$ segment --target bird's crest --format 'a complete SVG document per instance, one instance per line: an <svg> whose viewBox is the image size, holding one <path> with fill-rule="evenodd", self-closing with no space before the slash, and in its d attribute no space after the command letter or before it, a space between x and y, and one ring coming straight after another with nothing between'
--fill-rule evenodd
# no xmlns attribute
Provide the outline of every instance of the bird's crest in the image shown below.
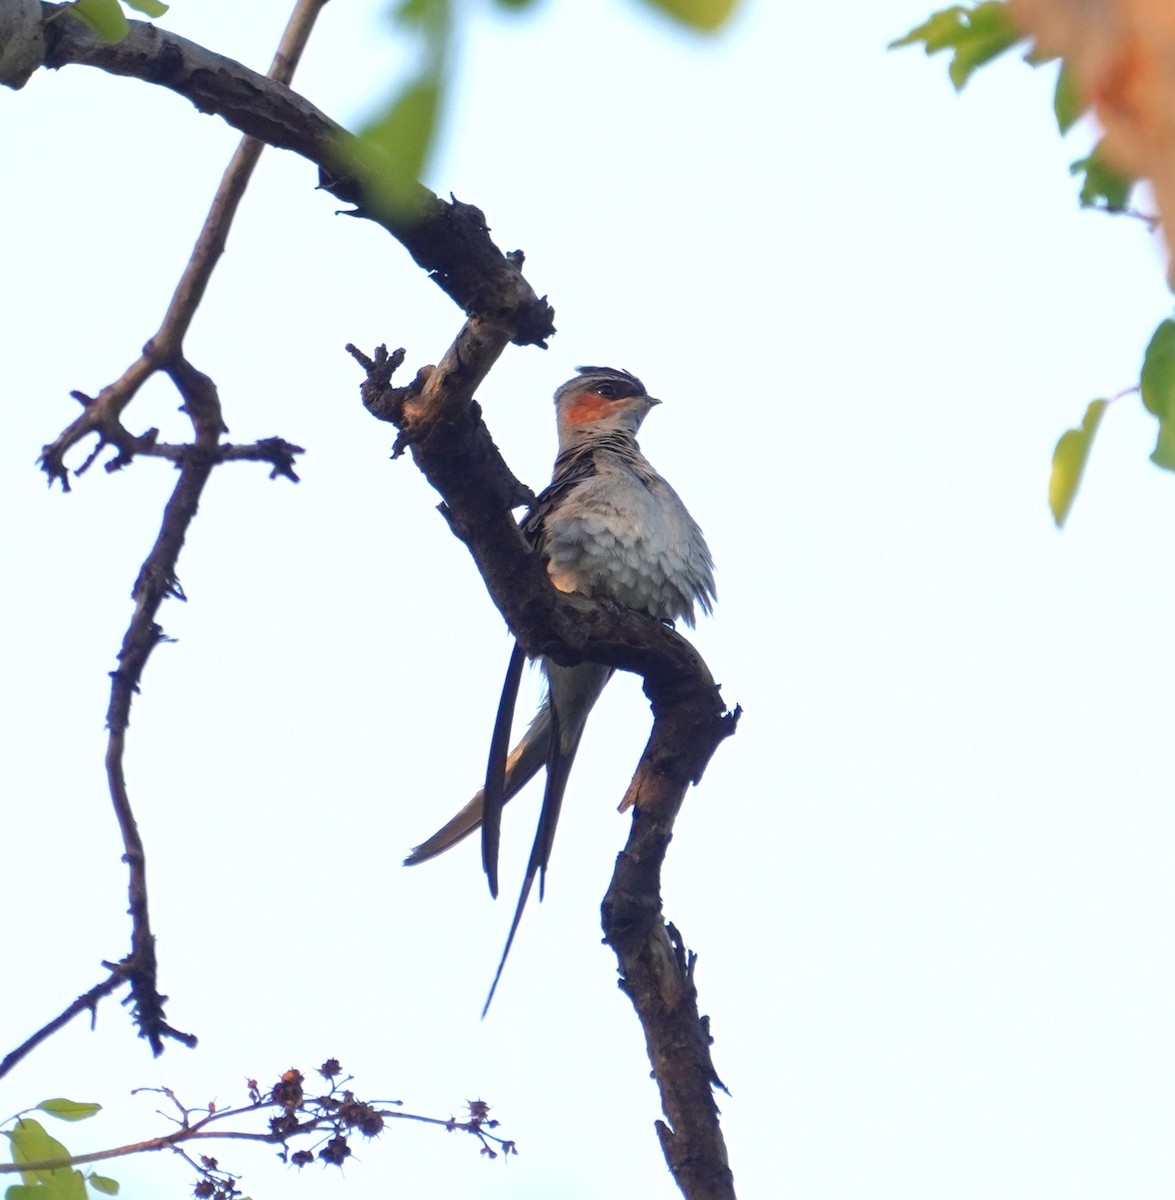
<svg viewBox="0 0 1175 1200"><path fill-rule="evenodd" d="M576 368L578 377L569 381L558 390L556 396L573 387L579 389L596 389L603 385L609 389L604 393L613 399L647 394L645 386L639 378L626 370L600 366L580 366Z"/></svg>

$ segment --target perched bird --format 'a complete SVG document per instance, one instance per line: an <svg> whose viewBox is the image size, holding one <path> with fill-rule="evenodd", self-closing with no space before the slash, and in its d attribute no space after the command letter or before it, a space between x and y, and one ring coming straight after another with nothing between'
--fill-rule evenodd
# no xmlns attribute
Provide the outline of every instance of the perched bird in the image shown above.
<svg viewBox="0 0 1175 1200"><path fill-rule="evenodd" d="M551 483L539 496L521 526L524 535L545 559L551 580L558 590L607 599L660 620L694 625L695 604L709 614L715 595L712 559L701 530L673 489L642 455L635 437L646 415L660 401L649 396L640 380L626 371L603 367L579 367L577 376L555 391L559 448ZM486 1003L488 1010L535 878L540 873L540 900L567 778L590 711L613 672L611 667L589 662L566 668L544 657L541 662L548 684L547 694L524 736L507 756L506 751L524 655L516 643L510 661L492 741L485 787L438 832L411 852L405 864L424 862L457 843L480 825L483 832L483 861L492 895L497 896L497 860L501 808L545 765L547 772L545 793L533 848L503 955Z"/></svg>

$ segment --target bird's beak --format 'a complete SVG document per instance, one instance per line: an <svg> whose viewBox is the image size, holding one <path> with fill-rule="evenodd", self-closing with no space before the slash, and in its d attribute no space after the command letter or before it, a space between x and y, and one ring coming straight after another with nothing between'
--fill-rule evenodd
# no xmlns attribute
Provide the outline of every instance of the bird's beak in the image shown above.
<svg viewBox="0 0 1175 1200"><path fill-rule="evenodd" d="M650 407L659 405L663 402L660 399L649 396L646 397Z"/></svg>

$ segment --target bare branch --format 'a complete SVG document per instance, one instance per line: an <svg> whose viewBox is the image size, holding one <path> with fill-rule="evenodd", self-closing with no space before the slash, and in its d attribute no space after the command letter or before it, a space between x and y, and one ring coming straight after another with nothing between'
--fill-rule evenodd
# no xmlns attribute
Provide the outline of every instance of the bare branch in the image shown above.
<svg viewBox="0 0 1175 1200"><path fill-rule="evenodd" d="M124 467L136 453L148 453L154 431L135 439L121 424L121 415L142 385L157 371L167 368L182 356L182 345L216 265L224 251L228 233L265 143L251 136L242 140L225 171L187 265L174 292L158 331L145 345L142 354L115 383L105 387L94 400L76 391L73 396L83 404L82 414L43 450L42 464L48 475L68 489L68 474L63 461L67 451L91 433L98 435L99 447L109 443L120 449L112 468ZM301 0L291 17L272 64L273 85L288 84L318 14L326 0ZM68 30L82 23L65 14L53 25Z"/></svg>
<svg viewBox="0 0 1175 1200"><path fill-rule="evenodd" d="M85 436L97 435L97 446L81 469L88 467L106 444L115 446L118 454L106 466L110 471L126 465L138 454L170 458L180 468L180 477L164 512L159 533L131 591L135 606L113 671L107 725L106 769L110 794L124 846L132 930L130 954L110 969L130 983L130 1001L137 1026L158 1056L167 1037L195 1046L195 1036L176 1030L164 1020L164 997L158 989L154 936L150 924L144 847L130 802L124 770L125 745L131 706L151 652L165 638L156 617L167 597L183 598L176 571L179 554L214 466L235 459L270 462L275 476L297 479L292 460L301 449L274 437L249 446L224 446L220 440L226 429L215 384L183 357L183 341L225 245L229 228L265 143L246 136L229 162L187 266L156 335L148 341L139 359L116 381L93 398L74 392L83 412L44 452L42 462L48 475L69 487L64 455ZM171 378L194 429L193 443L172 447L158 443L156 429L136 437L122 426L121 415L144 381L160 369ZM298 0L270 70L277 80L288 82L324 0ZM59 25L70 28L78 23L66 15Z"/></svg>
<svg viewBox="0 0 1175 1200"><path fill-rule="evenodd" d="M150 654L164 637L156 618L163 600L170 596L183 598L176 571L178 558L211 471L225 457L219 440L226 429L215 384L183 358L182 342L226 243L228 231L264 144L246 136L229 162L192 254L156 336L148 342L142 357L122 378L135 380L133 388L120 381L104 391L45 454L60 465L65 449L86 432L75 428L85 421L115 423L141 380L160 367L165 370L181 395L196 437L179 458L180 477L167 505L158 537L138 576L132 594L136 606L119 652L119 666L113 673L107 720L109 735L106 762L109 790L123 840L128 867L132 941L130 954L120 964L129 979L135 1022L157 1056L167 1036L193 1047L196 1038L177 1031L164 1021L164 997L158 989L154 937L150 928L144 847L129 800L124 771L125 744L131 705ZM283 82L288 82L324 0L298 0L270 70ZM272 438L269 459L275 471L296 479L283 444Z"/></svg>
<svg viewBox="0 0 1175 1200"><path fill-rule="evenodd" d="M303 1073L291 1068L263 1095L251 1079L249 1104L223 1109L188 1109L170 1087L135 1089L135 1093L158 1091L176 1108L175 1128L167 1134L101 1150L46 1159L0 1163L0 1175L70 1168L158 1150L173 1150L204 1177L215 1182L236 1179L214 1159L202 1156L198 1163L182 1148L188 1143L206 1141L249 1141L281 1146L283 1160L300 1167L316 1160L313 1150L289 1151L289 1141L315 1134L334 1135L316 1157L339 1166L352 1154L347 1141L356 1133L369 1140L381 1136L388 1120L406 1120L470 1134L480 1142L482 1154L490 1158L518 1153L514 1142L495 1133L500 1123L490 1117L490 1106L481 1100L467 1102L469 1117L445 1119L381 1107L388 1102L360 1100L346 1085L352 1080L320 1071L330 1085L326 1094L307 1094ZM220 1124L271 1111L267 1130L220 1128ZM338 1066L335 1059L323 1066ZM231 1194L217 1189L216 1195Z"/></svg>
<svg viewBox="0 0 1175 1200"><path fill-rule="evenodd" d="M686 950L677 928L663 919L659 875L689 780L681 733L668 730L682 715L674 710L657 721L626 800L634 798L633 819L626 848L620 855L601 910L605 939L618 956L621 986L639 1015L667 1123L658 1120L656 1127L666 1162L688 1200L734 1200L734 1187L712 1088L724 1088L711 1061L709 1019L699 1014L694 976L696 956ZM710 734L721 738L733 732L740 712L737 708Z"/></svg>
<svg viewBox="0 0 1175 1200"><path fill-rule="evenodd" d="M125 745L131 705L150 654L165 637L156 619L160 605L167 596L184 597L176 575L177 561L201 495L216 461L213 455L200 452L217 444L222 426L214 385L185 363L170 371L184 395L198 434L185 457L178 482L167 505L158 537L141 569L132 593L135 607L118 656L119 666L112 673L111 695L107 715L108 739L106 766L110 794L124 844L124 857L129 873L129 909L132 920L131 953L119 964L129 978L135 1022L157 1056L163 1050L163 1037L174 1037L192 1047L196 1040L190 1035L180 1035L164 1021L163 1000L157 984L155 945L149 918L145 852L127 792L124 765Z"/></svg>
<svg viewBox="0 0 1175 1200"><path fill-rule="evenodd" d="M79 997L57 1016L48 1022L0 1061L0 1079L7 1075L18 1063L40 1044L85 1010L90 1012L92 1023L96 1016L97 1006L100 1000L114 991L123 983L125 978L121 969L116 965L108 964L111 973L106 979Z"/></svg>
<svg viewBox="0 0 1175 1200"><path fill-rule="evenodd" d="M96 418L93 428L85 432L97 434L94 448L73 472L75 476L84 475L107 447L118 452L103 465L108 473L127 467L137 456L161 458L180 466L191 447L190 443L162 443L158 441L159 429L152 428L139 435L132 435L108 409ZM216 463L238 461L270 463L271 467L270 479L284 477L298 483L295 458L306 450L278 437L270 437L246 444L221 443L207 450ZM43 469L62 484L64 490L69 491L68 470L63 466L64 443L69 433L68 429L59 439L62 449L51 454L48 446L42 458ZM76 390L71 394L85 405L94 405L95 401Z"/></svg>
<svg viewBox="0 0 1175 1200"><path fill-rule="evenodd" d="M550 305L537 296L521 273L521 254L503 254L490 238L485 216L476 207L454 200L450 204L419 188L419 216L407 220L365 209L360 185L348 175L348 149L356 139L309 102L283 84L187 40L143 22L131 21L129 35L115 46L105 43L65 10L68 5L42 4L45 66L86 65L167 88L189 99L201 112L217 114L240 131L276 147L290 149L320 167L320 185L345 203L358 205L355 215L376 221L402 243L414 259L466 314L482 316L508 329L509 339L521 345L543 345L554 331Z"/></svg>

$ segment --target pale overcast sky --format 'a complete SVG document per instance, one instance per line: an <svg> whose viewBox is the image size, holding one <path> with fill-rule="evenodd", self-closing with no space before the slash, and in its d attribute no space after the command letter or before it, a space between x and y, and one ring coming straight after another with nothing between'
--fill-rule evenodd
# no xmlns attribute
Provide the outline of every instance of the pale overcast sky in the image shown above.
<svg viewBox="0 0 1175 1200"><path fill-rule="evenodd" d="M526 249L528 279L554 303L559 332L548 351L510 349L480 394L492 432L519 476L539 488L554 456L551 392L581 361L629 367L662 399L640 441L704 526L718 566L719 605L695 639L744 721L685 805L666 870L664 907L697 954L701 1008L711 1016L726 1135L740 1195L808 1200L1140 1200L1167 1194L1175 1163L1172 715L1175 478L1149 465L1154 423L1129 396L1110 409L1068 529L1058 534L1045 505L1051 448L1091 399L1133 385L1150 330L1171 308L1160 250L1141 223L1080 212L1067 166L1092 144L1084 126L1062 143L1051 120L1052 69L998 63L955 98L941 61L884 49L929 11L915 0L829 6L750 3L718 40L683 35L635 3L551 0L515 21L473 3L447 135L427 182L483 207L501 247ZM675 1197L651 1127L659 1112L639 1030L600 935L598 907L628 822L614 811L649 730L648 708L633 678L615 680L590 724L564 810L545 901L528 912L490 1018L478 1021L532 836L540 789L509 806L503 830L503 903L489 901L475 843L410 872L399 861L477 788L509 645L501 620L410 461L388 462L392 431L365 416L345 343L405 345L412 368L440 357L462 318L385 233L339 216L304 161L268 152L187 346L218 385L235 440L278 434L307 448L296 488L246 464L218 470L179 566L189 604L169 603L129 733L128 778L145 838L168 1017L202 1041L153 1061L117 1004L70 1028L0 1083L0 1113L58 1094L107 1105L100 1119L56 1131L77 1151L148 1137L164 1126L131 1087L168 1085L193 1104L242 1100L244 1082L339 1056L362 1092L443 1117L480 1095L522 1151L506 1165L481 1161L473 1143L412 1125L392 1129L345 1169L285 1173L265 1147L221 1150L256 1200L471 1196L512 1200ZM102 976L98 961L126 953L125 878L102 770L108 673L130 612L129 592L175 474L157 460L48 492L34 461L74 411L70 388L94 392L119 374L157 324L236 136L166 91L72 67L0 97L8 422L0 478L7 533L2 659L7 788L2 1053ZM357 123L403 60L378 4L327 5L296 85L329 114ZM177 0L166 26L265 70L287 10ZM126 1198L189 1194L182 1162L146 1157L109 1165ZM129 427L185 435L173 393L155 383L128 414Z"/></svg>

